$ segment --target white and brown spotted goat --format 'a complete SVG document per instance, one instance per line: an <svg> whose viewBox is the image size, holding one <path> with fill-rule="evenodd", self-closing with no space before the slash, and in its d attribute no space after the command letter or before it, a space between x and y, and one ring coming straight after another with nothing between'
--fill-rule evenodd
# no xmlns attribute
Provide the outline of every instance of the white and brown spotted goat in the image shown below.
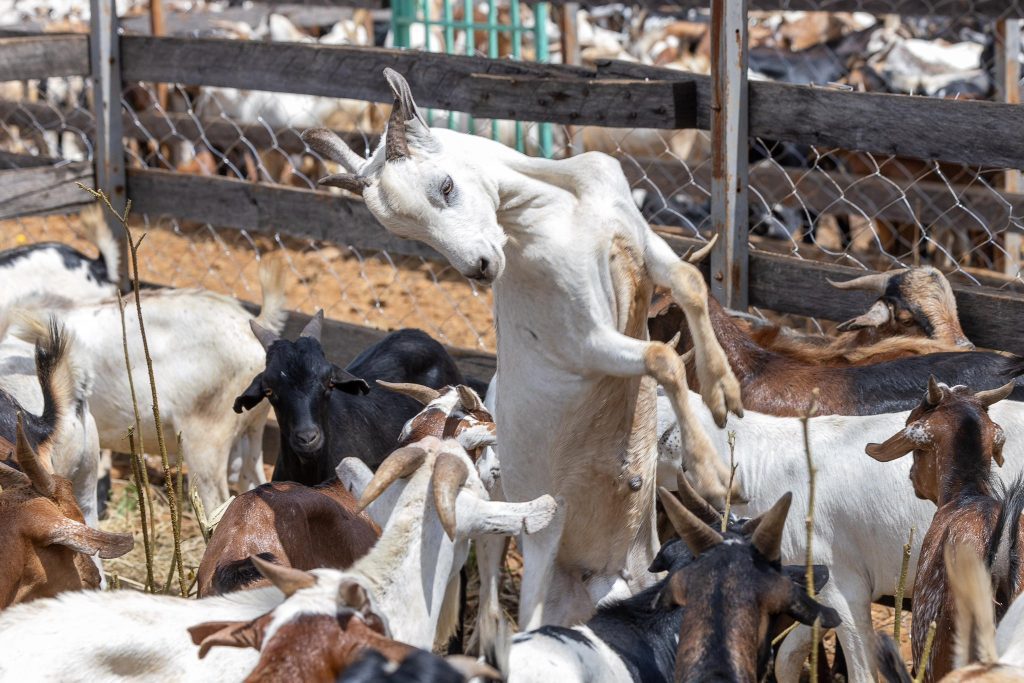
<svg viewBox="0 0 1024 683"><path fill-rule="evenodd" d="M599 601L646 586L646 571L657 547L654 526L656 462L656 383L666 386L688 442L687 472L699 490L716 503L724 499L730 475L688 405L684 364L667 344L647 341L646 316L654 285L666 286L682 306L694 338L702 395L720 425L729 411L742 413L739 387L711 330L700 271L681 260L640 215L618 161L602 153L586 153L563 160L533 159L492 140L427 126L403 77L388 68L384 73L396 97L386 134L370 159L361 158L326 128L306 131L302 138L321 155L349 169L321 181L361 194L371 212L392 234L429 243L465 276L494 286L500 380L496 390L496 414L501 444L501 487L508 500L523 501L548 493L565 499L565 521L523 540L524 571L519 624L526 628L587 618Z"/></svg>

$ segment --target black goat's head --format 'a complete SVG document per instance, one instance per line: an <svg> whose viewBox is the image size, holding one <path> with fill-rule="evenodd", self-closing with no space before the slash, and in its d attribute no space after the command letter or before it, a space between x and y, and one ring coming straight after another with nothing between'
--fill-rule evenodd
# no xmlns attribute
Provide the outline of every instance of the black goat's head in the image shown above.
<svg viewBox="0 0 1024 683"><path fill-rule="evenodd" d="M326 359L320 341L323 313L322 309L314 316L294 342L278 337L253 321L249 322L254 333L267 351L265 370L257 375L243 393L236 398L233 409L238 413L251 409L266 397L274 408L282 433L287 435L290 448L299 456L315 454L324 445L324 426L328 418L331 394L335 389L351 394L366 394L370 389L365 381L352 375Z"/></svg>
<svg viewBox="0 0 1024 683"><path fill-rule="evenodd" d="M768 512L747 524L746 534L729 531L724 536L692 512L665 489L658 491L671 522L695 558L670 576L663 598L673 604L692 608L683 610L676 664L676 681L720 680L755 681L767 666L775 617L786 616L808 625L819 619L823 627L832 628L840 623L835 611L818 603L807 595L806 588L780 565L780 544L791 497L787 493Z"/></svg>

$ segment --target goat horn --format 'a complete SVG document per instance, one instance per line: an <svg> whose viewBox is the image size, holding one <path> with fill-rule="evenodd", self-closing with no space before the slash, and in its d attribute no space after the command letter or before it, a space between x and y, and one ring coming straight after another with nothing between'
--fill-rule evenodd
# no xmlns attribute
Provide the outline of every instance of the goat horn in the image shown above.
<svg viewBox="0 0 1024 683"><path fill-rule="evenodd" d="M471 657L463 655L449 655L445 657L445 662L460 673L463 677L467 681L477 677L494 680L504 680L503 676L496 670L490 666Z"/></svg>
<svg viewBox="0 0 1024 683"><path fill-rule="evenodd" d="M388 456L381 464L364 491L357 507L357 511L361 512L376 499L393 483L398 479L408 477L418 469L428 453L422 447L410 446L397 449Z"/></svg>
<svg viewBox="0 0 1024 683"><path fill-rule="evenodd" d="M714 248L718 238L717 232L705 245L695 251L686 254L685 259L688 263L695 265L700 264Z"/></svg>
<svg viewBox="0 0 1024 683"><path fill-rule="evenodd" d="M684 507L682 503L664 487L658 487L658 493L664 508L674 528L689 548L695 557L723 542L723 537L715 530L709 526Z"/></svg>
<svg viewBox="0 0 1024 683"><path fill-rule="evenodd" d="M930 375L926 397L927 404L931 406L936 406L941 402L943 395L943 388L937 381L933 375Z"/></svg>
<svg viewBox="0 0 1024 683"><path fill-rule="evenodd" d="M479 410L483 408L479 395L471 388L459 383L456 387L460 400L460 402L464 410L469 411Z"/></svg>
<svg viewBox="0 0 1024 683"><path fill-rule="evenodd" d="M689 364L695 356L696 349L695 347L680 355L681 360L685 366L686 365Z"/></svg>
<svg viewBox="0 0 1024 683"><path fill-rule="evenodd" d="M335 173L321 178L317 181L318 185L324 185L340 188L361 196L370 183L369 179L350 173Z"/></svg>
<svg viewBox="0 0 1024 683"><path fill-rule="evenodd" d="M259 340L265 351L269 350L271 345L280 338L277 334L263 327L254 319L250 319L249 324L254 336Z"/></svg>
<svg viewBox="0 0 1024 683"><path fill-rule="evenodd" d="M792 492L787 492L765 513L761 515L761 519L751 538L751 544L768 560L774 562L779 561L781 557L781 545L782 535L792 500Z"/></svg>
<svg viewBox="0 0 1024 683"><path fill-rule="evenodd" d="M455 541L456 525L456 501L459 490L468 478L468 468L463 460L453 453L444 452L437 456L434 467L433 490L435 505L443 528L450 539Z"/></svg>
<svg viewBox="0 0 1024 683"><path fill-rule="evenodd" d="M285 597L289 597L299 590L310 587L316 584L316 577L311 573L301 570L276 564L265 560L255 555L250 555L249 559L261 574L283 593Z"/></svg>
<svg viewBox="0 0 1024 683"><path fill-rule="evenodd" d="M438 391L432 388L413 383L393 383L378 379L376 381L378 385L390 391L393 391L408 396L416 400L422 404L426 405L437 399L441 395Z"/></svg>
<svg viewBox="0 0 1024 683"><path fill-rule="evenodd" d="M1011 381L999 388L995 389L976 392L974 396L981 402L983 406L988 407L1008 397L1013 391L1016 385L1014 380Z"/></svg>
<svg viewBox="0 0 1024 683"><path fill-rule="evenodd" d="M1 461L0 462L0 488L11 488L19 486L27 485L31 483L27 476L23 473Z"/></svg>
<svg viewBox="0 0 1024 683"><path fill-rule="evenodd" d="M903 272L903 270L898 270L881 273L873 273L855 278L850 280L837 282L830 279L826 279L832 287L843 290L860 290L874 292L880 295L884 294L889 281L891 277L899 273Z"/></svg>
<svg viewBox="0 0 1024 683"><path fill-rule="evenodd" d="M677 486L676 497L685 507L704 523L714 526L721 526L722 516L707 503L691 486L682 471L678 471L676 476Z"/></svg>
<svg viewBox="0 0 1024 683"><path fill-rule="evenodd" d="M56 486L51 474L40 462L38 456L29 443L24 431L23 416L20 411L16 418L17 422L16 431L16 458L21 468L27 476L36 492L45 497L52 498L55 494Z"/></svg>
<svg viewBox="0 0 1024 683"><path fill-rule="evenodd" d="M354 152L337 134L330 130L322 127L305 130L300 136L304 143L321 156L341 165L354 173L358 173L367 165L367 160Z"/></svg>
<svg viewBox="0 0 1024 683"><path fill-rule="evenodd" d="M309 338L313 339L319 343L321 339L324 314L323 309L319 309L304 327L299 336L301 338Z"/></svg>

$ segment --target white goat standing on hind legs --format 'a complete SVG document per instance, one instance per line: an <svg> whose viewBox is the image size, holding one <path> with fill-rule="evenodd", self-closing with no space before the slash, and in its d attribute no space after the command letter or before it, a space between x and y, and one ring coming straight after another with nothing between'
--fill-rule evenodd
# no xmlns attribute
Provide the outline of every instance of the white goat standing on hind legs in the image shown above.
<svg viewBox="0 0 1024 683"><path fill-rule="evenodd" d="M362 159L327 129L308 130L302 137L314 150L352 172L331 175L320 182L360 193L375 216L392 234L425 242L438 250L465 276L494 286L500 380L496 397L503 493L509 500L524 501L549 492L566 500L565 524L523 538L524 571L519 622L526 630L548 623L570 624L588 617L599 600L639 589L650 577L646 570L657 546L654 522L656 459L656 379L670 396L693 457L685 464L696 488L710 501L723 501L730 476L689 407L685 369L678 355L666 344L647 341L646 316L654 285L666 286L682 306L694 335L702 395L720 425L729 411L742 414L739 386L710 327L706 303L706 288L698 269L684 262L651 230L633 203L629 186L615 158L593 152L559 161L528 157L489 139L427 127L402 76L387 68L384 73L397 98L384 139L370 159ZM497 610L495 584L483 587L481 612Z"/></svg>

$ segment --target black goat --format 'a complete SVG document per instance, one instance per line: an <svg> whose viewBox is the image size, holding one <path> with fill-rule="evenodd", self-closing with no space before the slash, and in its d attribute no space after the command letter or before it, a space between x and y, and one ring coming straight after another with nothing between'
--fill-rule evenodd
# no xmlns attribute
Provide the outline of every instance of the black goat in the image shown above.
<svg viewBox="0 0 1024 683"><path fill-rule="evenodd" d="M462 384L463 378L453 360L441 345L422 331L411 329L397 330L365 350L343 370L327 360L320 342L323 314L321 310L306 326L295 342L283 339L252 322L253 332L267 351L266 367L234 402L234 410L251 409L266 397L274 408L280 428L280 452L273 476L273 481L291 481L313 486L333 478L338 463L345 457L356 456L373 469L394 449L404 424L422 409L413 399L377 386L375 380L419 384L434 388Z"/></svg>
<svg viewBox="0 0 1024 683"><path fill-rule="evenodd" d="M691 551L692 532L685 542L675 539L664 544L651 565L650 572L669 572L669 577L631 597L601 607L585 625L569 628L549 626L515 636L504 667L512 680L539 680L545 671L551 680L604 680L619 677L646 683L667 683L673 680L677 665L677 649L681 641L707 641L698 628L680 633L687 611L704 615L725 601L745 618L765 606L767 631L752 652L759 675L769 671L771 638L789 626L795 614L804 622L820 613L824 623L835 625L835 612L812 601L805 593L805 567L779 566L778 561L753 551L757 529L766 526L764 534L774 538L782 529L789 498L755 520L730 520L724 537L731 542L710 553L711 563ZM701 585L721 579L734 580L737 573L746 582L743 587L758 593L766 588L774 594L759 604L752 600L736 606L721 595L693 610L677 603L680 591L697 591ZM671 502L689 512L691 522L716 535L722 518L693 492L683 477L679 477L679 500ZM729 649L750 648L753 641L740 625L736 632L722 628L729 641L716 643ZM702 580L681 581L681 572L697 561L706 575ZM815 588L823 586L829 580L827 567L814 565ZM677 527L678 514L675 509L669 513ZM752 622L740 619L739 624Z"/></svg>

